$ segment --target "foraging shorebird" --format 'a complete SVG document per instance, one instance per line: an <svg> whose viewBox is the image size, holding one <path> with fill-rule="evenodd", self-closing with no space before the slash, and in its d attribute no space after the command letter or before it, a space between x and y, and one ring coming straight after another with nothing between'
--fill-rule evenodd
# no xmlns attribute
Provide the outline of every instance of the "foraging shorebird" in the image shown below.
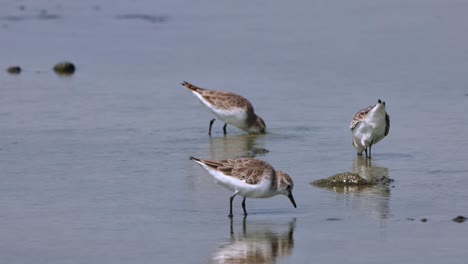
<svg viewBox="0 0 468 264"><path fill-rule="evenodd" d="M350 126L352 133L352 143L358 154L361 155L364 150L367 158L371 158L371 147L388 135L390 127L390 119L385 108L385 103L380 100L374 106L370 106L356 113L351 122Z"/></svg>
<svg viewBox="0 0 468 264"><path fill-rule="evenodd" d="M214 178L217 183L234 192L230 199L230 206L229 217L233 217L232 210L232 204L234 197L238 194L244 197L242 204L244 215L248 215L245 206L245 201L247 197L252 198L267 198L282 194L287 196L296 209L296 204L292 194L294 185L290 176L282 171L276 170L268 163L261 160L250 158L242 158L214 161L206 160L190 157L190 159L198 164L207 171Z"/></svg>
<svg viewBox="0 0 468 264"><path fill-rule="evenodd" d="M198 87L187 82L182 82L182 85L191 91L216 117L210 121L208 134L211 135L211 130L213 123L217 118L225 122L223 129L224 134L227 135L226 128L227 124L230 124L251 134L256 134L265 133L266 127L265 123L262 118L255 114L252 104L245 98L239 95L233 93L221 91L210 90Z"/></svg>

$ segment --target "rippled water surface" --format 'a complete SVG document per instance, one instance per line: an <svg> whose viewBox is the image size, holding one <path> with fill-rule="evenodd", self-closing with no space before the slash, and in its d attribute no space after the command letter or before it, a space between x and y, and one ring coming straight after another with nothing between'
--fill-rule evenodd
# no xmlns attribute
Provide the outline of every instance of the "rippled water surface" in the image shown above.
<svg viewBox="0 0 468 264"><path fill-rule="evenodd" d="M232 1L57 1L7 0L0 3L0 183L0 262L7 263L407 263L466 263L468 223L456 223L451 220L458 215L468 216L468 139L468 74L468 38L466 34L468 3L463 1ZM212 181L209 175L189 160L189 156L212 159L252 156L265 160L294 177L296 210L284 195L266 199L247 199L248 218L243 219L240 196L235 201L233 221L227 218L230 192ZM246 96L266 122L269 133L258 136L247 135L228 125L228 135L223 137L221 121L214 122L212 138L207 135L210 113L180 84L183 80L203 87L232 91ZM389 136L373 147L371 162L357 156L351 144L350 119L360 109L373 104L380 98L385 101L392 121ZM391 185L362 188L355 187L322 189L311 185L312 181L347 171L367 176L384 175L394 179ZM57 77L52 70L53 64L63 60L74 61L78 71L71 77ZM10 75L4 70L16 64L23 68L20 75Z"/></svg>

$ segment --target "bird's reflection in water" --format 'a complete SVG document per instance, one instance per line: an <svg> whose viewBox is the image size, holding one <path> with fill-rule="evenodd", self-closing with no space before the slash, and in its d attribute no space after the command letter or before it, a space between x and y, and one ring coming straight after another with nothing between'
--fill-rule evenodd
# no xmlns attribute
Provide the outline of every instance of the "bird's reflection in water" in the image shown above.
<svg viewBox="0 0 468 264"><path fill-rule="evenodd" d="M235 233L232 220L230 224L230 241L220 246L212 255L210 263L276 263L279 259L291 255L294 244L294 240L293 236L295 227L295 218L287 224L287 228L283 230L279 230L278 224L272 223L259 224L259 223L248 224L245 217L242 223L242 232Z"/></svg>
<svg viewBox="0 0 468 264"><path fill-rule="evenodd" d="M268 150L257 146L257 141L264 136L260 135L243 134L243 135L228 136L220 137L216 137L210 138L210 160L216 160L229 159L239 157L254 157L258 155L264 154L268 152Z"/></svg>
<svg viewBox="0 0 468 264"><path fill-rule="evenodd" d="M368 180L375 180L380 179L383 177L388 177L388 169L385 167L378 166L374 164L373 166L372 164L372 160L359 155L354 159L353 164L353 173L359 174L362 177Z"/></svg>
<svg viewBox="0 0 468 264"><path fill-rule="evenodd" d="M370 217L380 219L385 219L390 215L389 198L391 193L388 184L374 184L376 185L354 186L344 186L326 187L329 189L337 193L346 194L346 196L339 196L339 199L343 199L346 205ZM382 179L389 179L388 176L389 175L388 168L380 166L373 162L371 160L361 156L357 156L353 163L353 173L359 174L363 178L377 182L378 182Z"/></svg>

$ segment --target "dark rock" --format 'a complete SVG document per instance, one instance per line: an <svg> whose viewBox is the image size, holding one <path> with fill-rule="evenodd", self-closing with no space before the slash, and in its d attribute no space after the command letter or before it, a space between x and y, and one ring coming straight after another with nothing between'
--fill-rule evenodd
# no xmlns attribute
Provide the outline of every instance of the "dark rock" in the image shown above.
<svg viewBox="0 0 468 264"><path fill-rule="evenodd" d="M12 66L8 68L7 71L8 73L13 74L20 74L22 69L18 66Z"/></svg>
<svg viewBox="0 0 468 264"><path fill-rule="evenodd" d="M340 221L343 219L337 218L327 218L326 221Z"/></svg>
<svg viewBox="0 0 468 264"><path fill-rule="evenodd" d="M423 218L419 220L422 222L427 222L429 220L425 218Z"/></svg>
<svg viewBox="0 0 468 264"><path fill-rule="evenodd" d="M468 221L468 218L460 215L461 216L458 216L452 219L452 221L459 223L462 223L466 221L467 219Z"/></svg>
<svg viewBox="0 0 468 264"><path fill-rule="evenodd" d="M53 69L54 69L55 73L59 75L72 75L75 71L76 69L73 63L69 62L60 62L55 65Z"/></svg>
<svg viewBox="0 0 468 264"><path fill-rule="evenodd" d="M327 188L332 187L370 187L375 185L379 185L386 186L394 180L386 176L373 177L372 179L366 179L362 177L358 174L349 172L345 172L343 173L338 173L330 177L324 179L320 179L313 182L311 184L317 187Z"/></svg>
<svg viewBox="0 0 468 264"><path fill-rule="evenodd" d="M339 173L325 179L315 180L317 181L312 182L312 184L319 187L334 186L361 186L372 185L373 181L367 180L359 176L358 174L349 172L344 172L346 173Z"/></svg>

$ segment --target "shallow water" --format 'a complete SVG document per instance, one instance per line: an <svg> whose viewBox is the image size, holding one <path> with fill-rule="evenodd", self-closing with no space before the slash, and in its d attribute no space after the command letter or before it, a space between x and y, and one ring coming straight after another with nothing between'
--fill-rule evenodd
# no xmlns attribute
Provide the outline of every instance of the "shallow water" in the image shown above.
<svg viewBox="0 0 468 264"><path fill-rule="evenodd" d="M466 115L468 108L468 38L466 34L468 4L462 1L295 1L246 2L192 1L75 1L11 1L0 2L1 69L18 64L24 71L19 75L0 74L0 256L2 263L147 263L154 262L191 263L275 263L310 263L314 262L381 263L414 262L437 263L466 263L467 223L455 223L450 220L459 215L468 216L467 182L468 128ZM230 192L214 183L201 168L189 160L189 156L211 159L255 156L290 174L295 182L294 195L299 208L294 209L285 196L268 199L247 199L248 218L242 219L241 199L236 199L232 224L227 216ZM206 135L211 114L179 83L185 80L204 87L232 91L246 96L267 123L267 135L251 136L228 125L228 136L222 136L222 122L215 122L211 139ZM379 98L385 101L392 121L389 136L373 147L371 164L356 156L351 144L350 119L359 109L375 103ZM310 185L312 181L346 171L367 175L384 174L395 180L389 187L323 189ZM76 63L77 73L67 78L55 76L52 66L62 59Z"/></svg>

